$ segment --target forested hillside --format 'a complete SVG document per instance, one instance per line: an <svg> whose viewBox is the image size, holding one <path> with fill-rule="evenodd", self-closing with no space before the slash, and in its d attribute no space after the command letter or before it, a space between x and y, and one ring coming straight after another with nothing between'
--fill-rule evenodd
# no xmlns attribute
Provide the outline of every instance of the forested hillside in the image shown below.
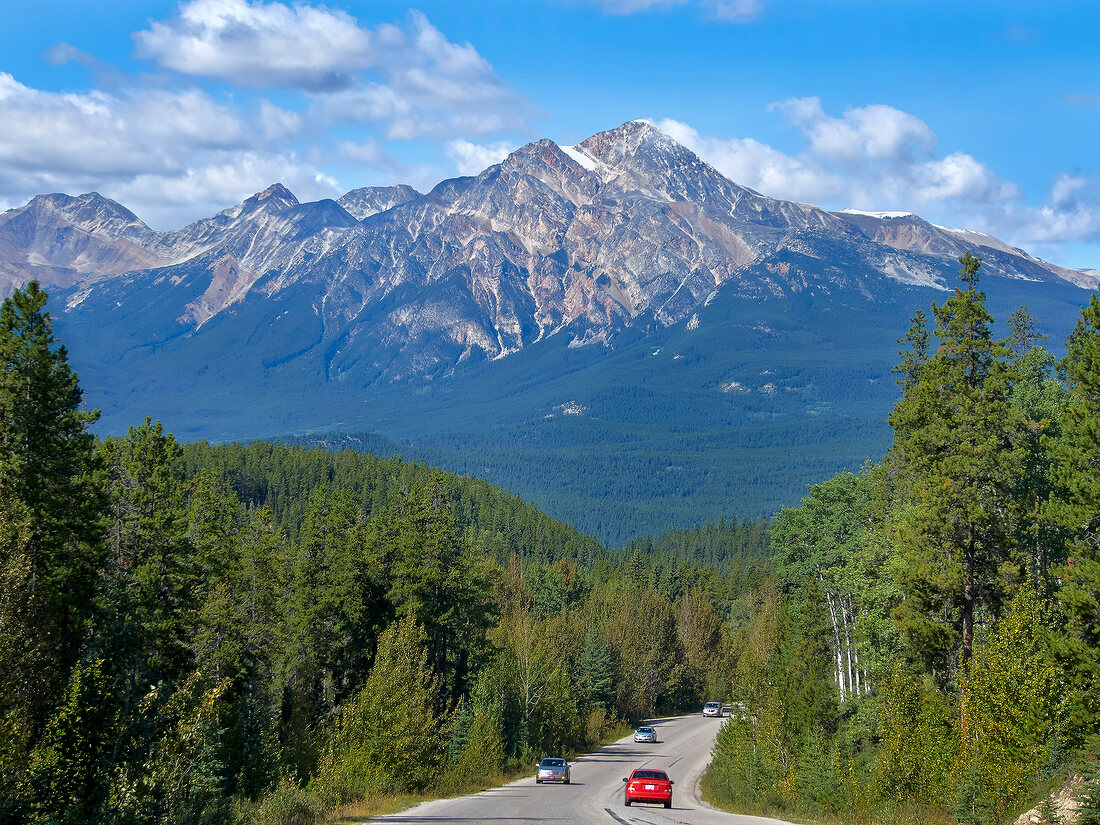
<svg viewBox="0 0 1100 825"><path fill-rule="evenodd" d="M764 523L722 522L614 553L487 484L395 460L262 443L245 446L182 445L149 419L122 436L99 441L89 431L97 415L83 408L81 390L44 310L46 295L34 284L3 303L0 327L0 820L16 823L140 823L311 822L347 802L381 795L477 785L546 753L567 753L590 747L619 724L726 692L730 618L762 567L768 541Z"/></svg>
<svg viewBox="0 0 1100 825"><path fill-rule="evenodd" d="M800 506L778 513L771 538L777 554L770 578L748 596L749 612L735 634L731 689L740 710L720 734L707 782L712 798L736 806L870 822L1010 823L1075 768L1093 776L1100 743L1100 398L1100 301L1094 295L1067 343L1067 356L1056 366L1024 308L1009 318L1010 338L996 341L978 284L979 260L964 255L961 286L945 302L915 316L896 371L903 392L890 418L894 442L883 463L815 485ZM1100 821L1100 785L1084 785L1081 822ZM1048 802L1038 816L1047 823L1059 820Z"/></svg>
<svg viewBox="0 0 1100 825"><path fill-rule="evenodd" d="M814 485L800 507L782 510L772 522L726 519L609 549L484 482L365 453L276 444L184 445L148 418L122 436L100 440L36 284L5 301L0 319L0 820L18 823L313 823L350 802L408 792L455 791L492 781L540 756L588 749L622 723L720 697L736 708L719 736L706 790L719 804L861 822L1008 822L1072 770L1098 764L1100 710L1100 299L1092 298L1057 365L1023 308L1009 319L1010 338L997 340L978 285L979 261L964 256L962 286L903 335L891 449L882 463Z"/></svg>

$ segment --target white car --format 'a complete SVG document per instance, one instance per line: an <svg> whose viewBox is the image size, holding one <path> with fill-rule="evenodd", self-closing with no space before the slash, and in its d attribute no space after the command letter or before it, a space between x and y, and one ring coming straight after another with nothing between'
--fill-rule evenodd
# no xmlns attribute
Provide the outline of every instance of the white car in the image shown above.
<svg viewBox="0 0 1100 825"><path fill-rule="evenodd" d="M637 729L634 734L633 739L634 743L657 743L657 737L655 729L650 726L642 726Z"/></svg>
<svg viewBox="0 0 1100 825"><path fill-rule="evenodd" d="M536 785L545 782L560 782L564 784L570 784L570 769L566 760L562 758L545 758L536 765Z"/></svg>
<svg viewBox="0 0 1100 825"><path fill-rule="evenodd" d="M714 701L705 702L702 713L703 717L713 717L717 718L722 716L721 703Z"/></svg>

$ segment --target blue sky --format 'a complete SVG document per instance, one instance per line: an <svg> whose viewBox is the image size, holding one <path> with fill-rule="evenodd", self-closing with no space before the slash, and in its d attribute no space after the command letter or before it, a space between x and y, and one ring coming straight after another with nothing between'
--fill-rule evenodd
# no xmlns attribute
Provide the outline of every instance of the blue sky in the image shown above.
<svg viewBox="0 0 1100 825"><path fill-rule="evenodd" d="M477 172L522 143L545 136L565 145L634 118L648 118L736 181L773 196L838 208L912 211L935 222L988 232L1062 265L1100 268L1100 8L1095 0L1032 2L965 0L783 2L779 0L433 0L412 6L387 0L284 3L259 0L117 0L105 5L73 0L8 1L0 11L0 208L17 207L39 192L97 190L122 202L156 228L172 228L230 205L278 180L304 200L335 196L358 186L408 182L424 191L446 177Z"/></svg>

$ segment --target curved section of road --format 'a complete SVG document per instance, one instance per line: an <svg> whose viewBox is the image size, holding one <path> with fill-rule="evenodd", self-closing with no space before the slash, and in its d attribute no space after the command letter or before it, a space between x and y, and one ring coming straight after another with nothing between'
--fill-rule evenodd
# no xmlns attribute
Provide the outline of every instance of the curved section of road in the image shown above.
<svg viewBox="0 0 1100 825"><path fill-rule="evenodd" d="M558 825L772 825L791 825L780 820L730 814L709 807L699 796L698 784L710 760L712 745L723 720L696 715L652 720L660 741L652 744L635 744L630 736L571 762L571 785L536 784L532 776L469 796L424 803L401 813L377 818L369 822L415 825L474 825L481 822L496 825L543 823ZM629 808L624 805L622 779L638 766L665 769L675 783L672 809L635 803Z"/></svg>

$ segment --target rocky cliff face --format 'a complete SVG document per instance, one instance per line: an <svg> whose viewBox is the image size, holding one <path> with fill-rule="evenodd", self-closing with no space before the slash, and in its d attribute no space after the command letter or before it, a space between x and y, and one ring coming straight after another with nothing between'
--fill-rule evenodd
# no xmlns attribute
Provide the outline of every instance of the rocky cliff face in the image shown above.
<svg viewBox="0 0 1100 825"><path fill-rule="evenodd" d="M67 291L68 310L103 324L132 324L135 317L155 340L197 334L215 318L249 317L256 328L240 334L264 337L280 319L280 358L320 357L327 380L386 381L437 374L469 359L499 359L550 336L563 335L574 346L608 341L628 327L666 327L687 318L720 289L745 297L850 291L873 301L885 281L939 287L950 284L961 253L980 254L991 275L1096 286L1096 274L1057 268L987 236L932 225L916 217L837 212L772 199L731 182L684 147L645 122L631 122L566 148L544 139L523 147L476 177L445 181L424 196L406 186L360 188L335 201L302 204L279 183L219 214L173 232L155 233L126 209L96 194L43 196L0 216L0 286L7 291L34 278Z"/></svg>

